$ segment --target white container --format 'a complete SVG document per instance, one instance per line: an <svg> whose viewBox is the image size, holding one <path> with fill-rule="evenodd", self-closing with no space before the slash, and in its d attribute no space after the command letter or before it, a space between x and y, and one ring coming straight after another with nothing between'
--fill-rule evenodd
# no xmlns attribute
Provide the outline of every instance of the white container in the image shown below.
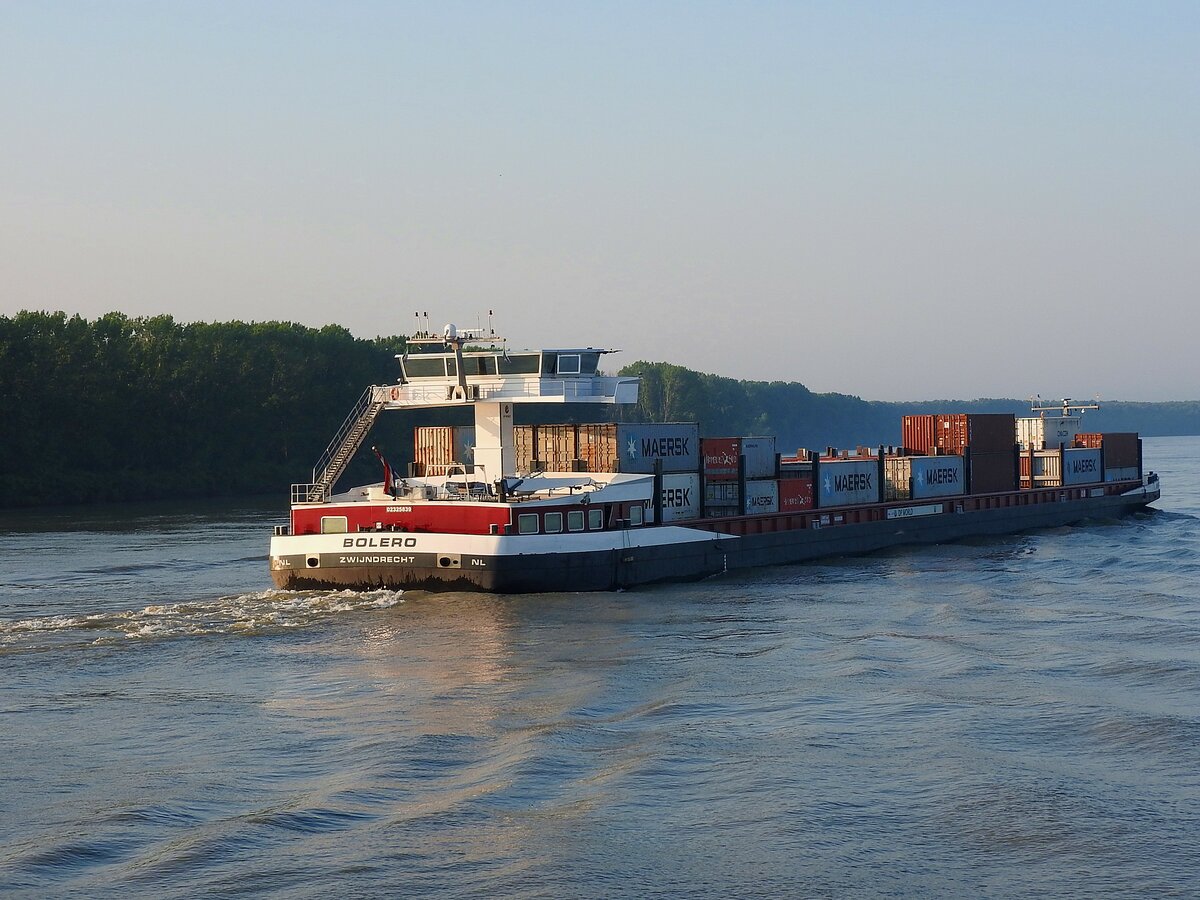
<svg viewBox="0 0 1200 900"><path fill-rule="evenodd" d="M746 479L775 478L776 474L776 439L773 435L769 437L741 437L741 453L745 458L745 475Z"/></svg>
<svg viewBox="0 0 1200 900"><path fill-rule="evenodd" d="M778 512L778 482L773 480L747 480L745 487L745 494L743 504L743 510L745 514L751 514L774 513Z"/></svg>
<svg viewBox="0 0 1200 900"><path fill-rule="evenodd" d="M1080 431L1082 420L1078 417L1047 416L1047 417L1016 418L1016 439L1022 450L1029 450L1056 449L1062 444L1069 448L1074 444L1075 437Z"/></svg>
<svg viewBox="0 0 1200 900"><path fill-rule="evenodd" d="M662 488L661 493L663 522L668 522L700 518L701 500L700 478L698 474L664 474L662 478Z"/></svg>

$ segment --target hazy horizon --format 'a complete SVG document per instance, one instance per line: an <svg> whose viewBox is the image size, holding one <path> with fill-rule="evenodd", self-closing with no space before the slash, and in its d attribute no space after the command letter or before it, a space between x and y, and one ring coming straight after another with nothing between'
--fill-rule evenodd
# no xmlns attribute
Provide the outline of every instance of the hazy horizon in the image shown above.
<svg viewBox="0 0 1200 900"><path fill-rule="evenodd" d="M607 4L13 3L0 9L5 204L0 207L0 315L30 309L174 316L178 321L276 320L343 325L360 338L409 332L419 310L437 326L492 321L517 346L584 344L624 348L616 366L645 358L739 379L786 381L875 400L1064 397L1154 401L1200 398L1200 367L1195 363L1200 195L1200 4L1012 4L976 8L950 4Z"/></svg>

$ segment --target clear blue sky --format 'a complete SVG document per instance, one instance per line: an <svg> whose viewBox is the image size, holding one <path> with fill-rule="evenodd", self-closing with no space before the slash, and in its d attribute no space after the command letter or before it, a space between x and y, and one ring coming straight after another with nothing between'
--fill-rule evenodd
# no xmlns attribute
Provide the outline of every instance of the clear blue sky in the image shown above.
<svg viewBox="0 0 1200 900"><path fill-rule="evenodd" d="M495 309L497 324L520 345L588 343L736 377L789 380L877 399L1094 394L1116 399L1200 398L1200 3L355 3L5 2L0 7L0 314L30 309L174 315L178 320L270 319L343 324L360 337L408 331L416 310L466 326Z"/></svg>

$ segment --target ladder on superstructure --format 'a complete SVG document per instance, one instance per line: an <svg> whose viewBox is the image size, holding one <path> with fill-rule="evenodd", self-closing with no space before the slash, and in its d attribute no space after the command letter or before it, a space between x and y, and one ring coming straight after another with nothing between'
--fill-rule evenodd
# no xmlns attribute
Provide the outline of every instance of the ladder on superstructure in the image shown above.
<svg viewBox="0 0 1200 900"><path fill-rule="evenodd" d="M313 469L312 482L306 485L293 485L293 502L322 502L328 499L331 489L354 455L360 448L386 403L383 399L376 400L374 387L368 386Z"/></svg>

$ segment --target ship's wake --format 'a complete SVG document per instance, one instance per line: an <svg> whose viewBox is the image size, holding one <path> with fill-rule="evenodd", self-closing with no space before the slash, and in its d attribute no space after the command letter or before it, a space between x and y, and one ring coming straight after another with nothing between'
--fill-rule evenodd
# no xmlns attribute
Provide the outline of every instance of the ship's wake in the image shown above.
<svg viewBox="0 0 1200 900"><path fill-rule="evenodd" d="M404 602L400 591L380 590L367 592L266 590L244 594L166 604L152 604L139 609L75 615L55 615L0 622L0 653L55 648L82 644L98 646L126 643L132 640L163 639L225 634L254 636L289 631L342 614L387 608Z"/></svg>

